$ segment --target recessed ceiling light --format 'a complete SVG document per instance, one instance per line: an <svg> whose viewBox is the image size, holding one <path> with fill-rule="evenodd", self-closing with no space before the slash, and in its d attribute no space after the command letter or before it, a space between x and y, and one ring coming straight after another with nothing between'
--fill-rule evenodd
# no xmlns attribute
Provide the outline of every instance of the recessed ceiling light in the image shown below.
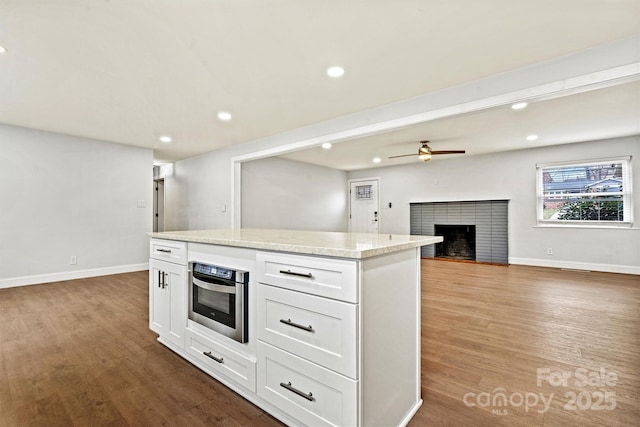
<svg viewBox="0 0 640 427"><path fill-rule="evenodd" d="M532 134L531 134L526 137L527 142L528 141L534 141L538 139L538 135Z"/></svg>
<svg viewBox="0 0 640 427"><path fill-rule="evenodd" d="M515 110L520 110L526 108L528 104L527 102L519 102L512 105L511 108Z"/></svg>
<svg viewBox="0 0 640 427"><path fill-rule="evenodd" d="M0 46L0 54L3 54L7 52L7 48L1 45Z"/></svg>
<svg viewBox="0 0 640 427"><path fill-rule="evenodd" d="M159 140L164 143L170 143L172 140L173 139L169 136L165 135L159 137Z"/></svg>
<svg viewBox="0 0 640 427"><path fill-rule="evenodd" d="M341 67L337 66L332 66L327 69L327 75L333 78L338 78L344 75L345 70Z"/></svg>
<svg viewBox="0 0 640 427"><path fill-rule="evenodd" d="M371 160L375 163L379 163L381 162L381 158L377 157L376 157Z"/></svg>
<svg viewBox="0 0 640 427"><path fill-rule="evenodd" d="M231 120L232 117L230 113L228 112L223 111L218 113L218 118L223 121L227 121Z"/></svg>
<svg viewBox="0 0 640 427"><path fill-rule="evenodd" d="M332 146L332 144L327 142L325 143L323 143L321 147L324 149L330 149Z"/></svg>

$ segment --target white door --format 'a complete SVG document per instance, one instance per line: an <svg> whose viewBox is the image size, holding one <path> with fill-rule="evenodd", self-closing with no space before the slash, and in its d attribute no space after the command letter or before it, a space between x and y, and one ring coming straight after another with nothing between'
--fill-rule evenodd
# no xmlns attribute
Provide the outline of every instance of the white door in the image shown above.
<svg viewBox="0 0 640 427"><path fill-rule="evenodd" d="M379 233L379 213L378 190L378 180L354 181L350 181L350 188L349 225L349 231L355 233Z"/></svg>

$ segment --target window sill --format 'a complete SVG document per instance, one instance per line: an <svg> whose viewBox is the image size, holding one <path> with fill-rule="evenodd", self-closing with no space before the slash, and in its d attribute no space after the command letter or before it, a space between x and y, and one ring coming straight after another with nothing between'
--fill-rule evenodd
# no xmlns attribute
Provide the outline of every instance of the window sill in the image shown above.
<svg viewBox="0 0 640 427"><path fill-rule="evenodd" d="M533 228L562 228L593 229L608 229L631 230L636 230L640 228L634 227L633 223L626 222L622 223L611 224L601 223L585 223L571 222L563 223L549 222L545 222L539 221Z"/></svg>

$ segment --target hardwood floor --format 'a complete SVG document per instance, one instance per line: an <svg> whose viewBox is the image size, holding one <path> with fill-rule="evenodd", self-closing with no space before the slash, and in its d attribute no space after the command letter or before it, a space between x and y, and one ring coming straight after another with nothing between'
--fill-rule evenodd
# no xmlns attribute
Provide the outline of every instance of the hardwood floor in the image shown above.
<svg viewBox="0 0 640 427"><path fill-rule="evenodd" d="M156 342L157 335L148 329L148 272L134 273L0 290L0 426L191 426L278 426L282 424Z"/></svg>
<svg viewBox="0 0 640 427"><path fill-rule="evenodd" d="M409 425L450 426L625 426L640 425L640 327L640 276L572 271L522 266L499 266L422 260L422 383L423 407ZM617 382L601 386L580 386L583 375L590 378L600 373L600 368L617 375ZM570 376L565 385L551 386L547 378L554 380L563 373ZM512 400L501 406L493 398L501 392ZM542 381L538 387L537 369L549 369L541 372ZM520 396L530 402L528 412L521 401ZM540 393L550 404L546 411ZM571 396L577 400L572 406Z"/></svg>
<svg viewBox="0 0 640 427"><path fill-rule="evenodd" d="M506 425L547 426L627 426L640 424L640 327L640 280L638 276L576 272L520 266L507 267L423 260L422 385L424 404L409 426L483 426ZM0 290L0 426L83 426L102 425L125 426L278 426L282 424L156 342L156 335L148 329L148 273L141 272ZM576 386L576 373L594 376L604 368L607 386ZM564 373L571 374L566 386L550 384ZM597 403L602 392L602 409L616 405L612 410L587 409ZM510 399L501 407L495 398L501 391ZM546 369L544 380L537 386L537 369ZM576 393L575 411L571 407L570 391ZM540 393L550 404L546 412ZM531 404L527 412L519 397ZM618 375L614 384L611 374Z"/></svg>

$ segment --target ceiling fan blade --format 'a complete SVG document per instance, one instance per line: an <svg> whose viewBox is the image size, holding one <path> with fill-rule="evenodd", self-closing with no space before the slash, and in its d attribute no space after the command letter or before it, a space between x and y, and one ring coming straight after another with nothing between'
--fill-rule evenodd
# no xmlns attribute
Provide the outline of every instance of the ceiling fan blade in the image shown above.
<svg viewBox="0 0 640 427"><path fill-rule="evenodd" d="M415 153L411 153L413 154L401 155L387 157L390 159L395 158L406 157L413 156L417 156L417 154Z"/></svg>
<svg viewBox="0 0 640 427"><path fill-rule="evenodd" d="M465 150L440 150L436 151L431 151L432 156L433 155L444 154L462 154L466 152Z"/></svg>

